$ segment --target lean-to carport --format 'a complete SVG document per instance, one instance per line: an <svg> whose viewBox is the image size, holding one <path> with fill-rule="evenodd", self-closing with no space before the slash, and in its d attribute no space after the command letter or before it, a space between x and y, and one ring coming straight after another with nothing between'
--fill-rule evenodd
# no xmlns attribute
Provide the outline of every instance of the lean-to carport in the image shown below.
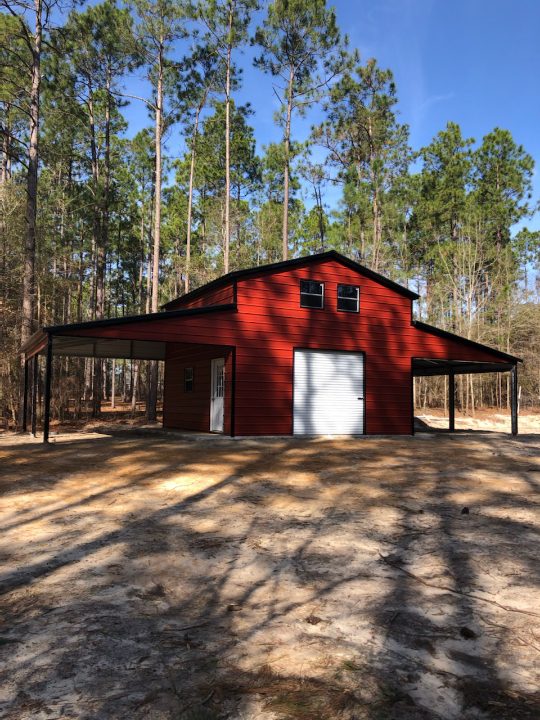
<svg viewBox="0 0 540 720"><path fill-rule="evenodd" d="M475 362L459 360L450 360L419 358L412 358L412 377L444 376L448 377L449 432L455 432L455 376L462 374L505 372L511 372L510 398L511 414L511 429L512 435L518 435L518 383L517 362Z"/></svg>
<svg viewBox="0 0 540 720"><path fill-rule="evenodd" d="M27 430L29 414L31 419L32 433L36 436L37 414L38 365L40 355L45 355L44 391L43 396L43 441L48 443L49 435L52 370L52 356L63 356L108 359L165 360L166 342L100 338L95 338L55 335L51 332L41 331L30 339L29 344L33 342L35 347L25 352L24 373L23 419L22 426L23 431Z"/></svg>
<svg viewBox="0 0 540 720"><path fill-rule="evenodd" d="M167 339L161 339L162 330L157 330L154 335L155 339L137 337L136 327L160 324L165 321L204 315L232 310L233 304L209 307L167 311L152 314L126 317L47 327L40 329L21 348L21 352L24 356L24 387L22 429L26 432L30 416L32 433L36 435L38 374L40 355L45 357L43 400L43 440L46 444L49 439L52 369L53 356L85 357L107 359L124 359L165 361L167 352Z"/></svg>

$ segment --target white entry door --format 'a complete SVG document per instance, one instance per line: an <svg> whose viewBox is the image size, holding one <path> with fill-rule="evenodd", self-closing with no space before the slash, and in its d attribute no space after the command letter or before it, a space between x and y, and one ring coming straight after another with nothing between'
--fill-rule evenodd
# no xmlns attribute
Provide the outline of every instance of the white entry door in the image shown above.
<svg viewBox="0 0 540 720"><path fill-rule="evenodd" d="M211 359L211 395L210 418L210 432L223 432L224 424L224 368L225 362L224 358Z"/></svg>
<svg viewBox="0 0 540 720"><path fill-rule="evenodd" d="M294 356L294 435L301 435L348 435L364 434L364 358L362 353L307 350L296 350Z"/></svg>

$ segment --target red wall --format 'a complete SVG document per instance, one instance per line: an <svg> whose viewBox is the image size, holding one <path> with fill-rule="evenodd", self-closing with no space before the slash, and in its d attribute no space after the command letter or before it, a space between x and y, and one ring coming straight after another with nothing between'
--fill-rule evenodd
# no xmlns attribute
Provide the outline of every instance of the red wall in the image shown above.
<svg viewBox="0 0 540 720"><path fill-rule="evenodd" d="M412 426L412 384L411 363L413 357L500 362L499 357L486 351L422 331L411 324L411 299L363 276L334 260L324 260L319 263L313 262L304 268L296 267L270 275L252 276L237 281L237 311L221 311L190 316L77 331L82 335L168 341L172 343L191 343L205 346L192 348L189 363L195 357L209 370L209 358L223 355L222 346L236 347L235 435L288 434L292 432L293 348L336 349L365 352L366 361L366 433L409 434ZM165 424L201 430L208 428L210 386L190 405L182 405L183 372L188 350L171 349L166 364ZM299 308L299 279L313 279L325 282L325 309L321 310ZM337 283L348 283L360 286L360 314L337 312ZM230 416L231 400L226 401L226 418Z"/></svg>
<svg viewBox="0 0 540 720"><path fill-rule="evenodd" d="M211 361L213 358L225 357L224 434L231 434L232 353L229 349L218 346L188 345L177 343L170 343L167 347L167 353L165 365L163 423L164 427L203 432L210 432ZM194 379L192 392L184 392L184 370L187 366L193 368Z"/></svg>
<svg viewBox="0 0 540 720"><path fill-rule="evenodd" d="M273 276L247 279L238 283L237 293L238 311L245 319L243 325L256 339L237 349L236 428L237 434L252 433L259 428L274 433L292 433L293 352L295 347L363 351L366 355L366 431L370 433L393 432L411 432L410 401L411 396L410 361L405 359L403 329L410 326L411 300L359 274L334 260L317 265L285 271ZM321 310L300 308L299 282L302 278L325 282L325 308ZM337 287L339 283L358 285L360 289L360 314L337 311Z"/></svg>

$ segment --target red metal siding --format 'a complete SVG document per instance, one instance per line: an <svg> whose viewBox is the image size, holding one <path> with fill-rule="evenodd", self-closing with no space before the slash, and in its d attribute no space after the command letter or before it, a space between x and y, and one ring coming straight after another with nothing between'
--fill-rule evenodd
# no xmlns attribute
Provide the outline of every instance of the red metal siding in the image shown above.
<svg viewBox="0 0 540 720"><path fill-rule="evenodd" d="M237 281L237 311L221 311L198 315L84 330L76 334L164 341L208 346L225 345L236 349L235 435L288 434L292 432L293 378L294 348L363 351L366 359L366 433L411 433L412 357L425 357L460 360L500 361L499 357L488 352L420 330L411 324L411 300L333 260L325 260L304 268L294 267L270 275L252 276ZM192 429L208 429L209 387L204 391L208 399L206 406L201 394L196 407L184 412L179 409L183 396L177 384L179 375L182 384L185 355L167 359L166 384L166 422L197 423ZM300 308L298 283L302 278L325 282L325 308L321 310ZM360 314L337 311L337 286L340 282L360 286ZM205 356L200 348L194 352L200 354L209 369L209 358L219 356L212 347ZM226 409L226 419L230 417L230 397Z"/></svg>
<svg viewBox="0 0 540 720"><path fill-rule="evenodd" d="M225 357L224 434L231 434L231 397L232 375L232 353L229 349L218 346L190 345L170 343L167 348L165 366L163 423L164 427L203 432L210 432L211 361L213 358ZM184 368L193 368L194 379L192 392L184 392Z"/></svg>
<svg viewBox="0 0 540 720"><path fill-rule="evenodd" d="M183 308L191 308L220 305L229 304L234 302L234 286L230 282L228 285L204 292L193 298L187 296L178 298L167 305L167 310L171 310Z"/></svg>
<svg viewBox="0 0 540 720"><path fill-rule="evenodd" d="M366 356L366 432L371 433L389 432L409 433L411 428L410 413L410 359L400 358L402 347L401 332L406 327L411 328L411 300L334 261L329 261L306 268L297 268L267 277L248 279L238 283L237 298L239 315L244 318L243 326L257 339L237 349L236 430L239 435L258 432L288 433L292 432L293 368L294 348L363 351ZM325 282L325 308L321 310L300 308L299 282L302 278ZM337 311L337 285L341 283L356 285L360 287L360 310L358 314Z"/></svg>

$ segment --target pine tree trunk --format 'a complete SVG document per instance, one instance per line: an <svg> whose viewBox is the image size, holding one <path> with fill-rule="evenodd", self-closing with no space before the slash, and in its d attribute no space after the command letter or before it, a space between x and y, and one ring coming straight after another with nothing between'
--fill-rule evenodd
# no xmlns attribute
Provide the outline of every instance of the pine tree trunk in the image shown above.
<svg viewBox="0 0 540 720"><path fill-rule="evenodd" d="M230 233L230 136L231 70L232 38L232 29L234 14L234 2L230 1L229 6L228 37L226 66L225 119L225 206L224 229L224 273L229 273Z"/></svg>
<svg viewBox="0 0 540 720"><path fill-rule="evenodd" d="M158 312L159 283L160 240L161 222L161 202L162 168L163 92L163 42L161 38L158 59L156 97L155 128L155 181L154 204L154 227L153 250L152 287L152 293L151 312Z"/></svg>
<svg viewBox="0 0 540 720"><path fill-rule="evenodd" d="M111 380L111 409L115 409L115 402L116 380L116 361L113 357L112 361Z"/></svg>
<svg viewBox="0 0 540 720"><path fill-rule="evenodd" d="M140 364L138 360L132 361L131 368L132 383L131 392L131 406L132 412L135 412L137 408L138 386L139 378L139 370Z"/></svg>
<svg viewBox="0 0 540 720"><path fill-rule="evenodd" d="M162 36L159 41L159 48L157 66L156 101L155 116L155 185L154 208L154 232L152 278L152 291L151 312L158 312L160 244L162 165L162 155L163 75L164 71L163 62L163 52L164 42ZM155 421L157 416L158 365L156 360L150 360L147 405L147 419L151 422Z"/></svg>
<svg viewBox="0 0 540 720"><path fill-rule="evenodd" d="M145 226L144 205L144 201L141 205L141 218L140 241L140 250L138 282L138 303L140 312L143 312L143 301L144 303L143 290L144 269L145 261Z"/></svg>
<svg viewBox="0 0 540 720"><path fill-rule="evenodd" d="M32 336L35 305L35 266L36 244L37 204L39 152L40 89L41 85L41 51L43 30L42 21L42 0L34 0L35 18L35 26L32 45L32 57L29 111L30 118L29 127L26 220L27 225L25 241L22 292L22 309L21 344L25 343ZM23 372L21 372L20 401L20 423L22 420ZM21 355L21 369L24 365L24 357Z"/></svg>
<svg viewBox="0 0 540 720"><path fill-rule="evenodd" d="M11 134L10 117L10 107L9 103L5 103L4 108L5 123L2 144L2 157L0 175L0 184L5 184L10 178L10 150L11 152L10 143Z"/></svg>
<svg viewBox="0 0 540 720"><path fill-rule="evenodd" d="M98 258L98 274L100 278L100 283L99 287L100 293L98 297L97 308L98 316L101 320L105 314L105 278L107 254L109 242L109 222L110 188L111 162L110 157L111 111L111 73L108 68L106 83L105 131L104 186L103 190L102 205L101 240Z"/></svg>
<svg viewBox="0 0 540 720"><path fill-rule="evenodd" d="M282 254L283 260L287 260L288 256L289 232L289 200L290 190L289 186L290 180L290 144L291 124L293 93L294 71L292 65L289 74L289 78L287 94L287 110L284 139L284 148L285 152L284 165L284 186L283 209L282 246Z"/></svg>
<svg viewBox="0 0 540 720"><path fill-rule="evenodd" d="M32 334L35 296L35 263L36 241L37 203L39 151L39 127L41 71L42 17L42 0L35 0L35 29L33 41L31 77L29 141L27 184L27 202L26 215L27 229L25 247L23 282L23 313L21 333L21 343L26 342Z"/></svg>
<svg viewBox="0 0 540 720"><path fill-rule="evenodd" d="M94 254L95 298L93 304L93 318L103 319L104 314L104 250L102 242L101 206L100 189L100 172L96 137L93 92L90 86L88 106L91 158L94 199L92 231L92 243ZM97 417L101 410L102 382L102 361L94 359L93 366L94 375L92 401L92 417Z"/></svg>
<svg viewBox="0 0 540 720"><path fill-rule="evenodd" d="M191 156L189 182L187 218L186 254L186 259L184 283L184 289L185 293L189 293L190 281L191 243L192 226L192 214L193 194L194 176L196 152L196 142L198 134L199 117L205 100L198 107L196 112L193 131L192 140Z"/></svg>

